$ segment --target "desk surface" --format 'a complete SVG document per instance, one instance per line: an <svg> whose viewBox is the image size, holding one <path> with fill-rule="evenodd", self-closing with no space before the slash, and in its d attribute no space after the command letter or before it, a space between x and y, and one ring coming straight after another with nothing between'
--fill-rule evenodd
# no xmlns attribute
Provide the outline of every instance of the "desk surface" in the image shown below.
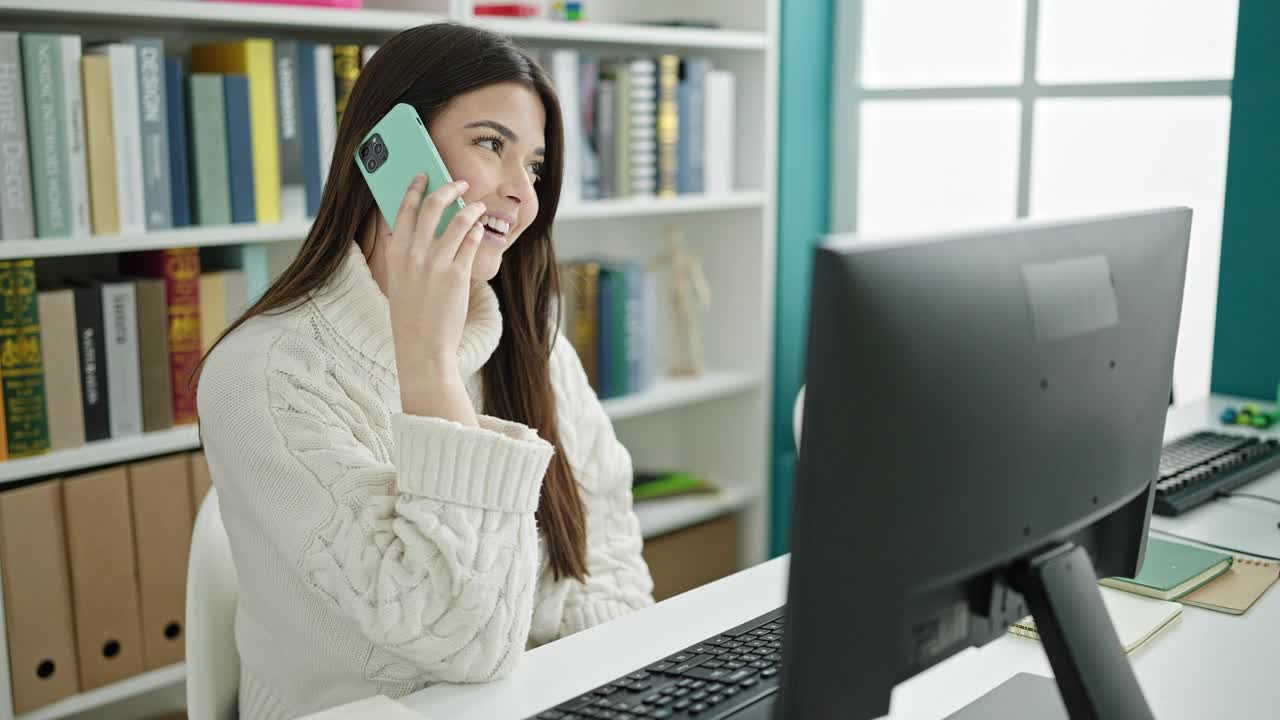
<svg viewBox="0 0 1280 720"><path fill-rule="evenodd" d="M403 704L430 717L463 720L499 720L524 718L778 606L785 601L787 558L775 559L631 615L531 651L510 679L486 685L436 686L402 699ZM1243 617L1186 606L1179 621L1130 655L1138 680L1156 717L1162 720L1275 717L1280 706L1280 686L1275 672L1280 663L1280 590L1272 589ZM941 719L1020 672L1053 675L1039 642L1008 634L982 648L972 648L899 685L893 693L890 720ZM1153 527L1261 555L1280 556L1280 511L1273 505L1240 499L1219 501L1178 519L1153 518ZM1168 439L1215 424L1218 412L1232 399L1218 398L1172 409L1165 434ZM1280 498L1279 473L1252 483L1247 491Z"/></svg>

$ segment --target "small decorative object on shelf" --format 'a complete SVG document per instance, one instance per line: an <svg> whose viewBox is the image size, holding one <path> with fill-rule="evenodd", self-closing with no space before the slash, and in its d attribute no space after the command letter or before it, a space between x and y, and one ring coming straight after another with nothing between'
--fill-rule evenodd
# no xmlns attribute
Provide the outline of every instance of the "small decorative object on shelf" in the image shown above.
<svg viewBox="0 0 1280 720"><path fill-rule="evenodd" d="M525 2L479 2L474 5L473 12L475 16L480 17L484 16L493 17L534 17L540 12L537 3Z"/></svg>
<svg viewBox="0 0 1280 720"><path fill-rule="evenodd" d="M578 1L557 1L552 3L549 15L550 19L556 20L579 21L583 20L582 3Z"/></svg>
<svg viewBox="0 0 1280 720"><path fill-rule="evenodd" d="M710 308L711 296L709 286L699 257L687 251L682 245L683 231L677 226L669 226L667 230L667 253L657 259L657 266L670 268L674 307L677 330L673 350L673 360L671 370L673 376L698 376L704 372L704 360L702 340L698 319L698 311L705 312Z"/></svg>

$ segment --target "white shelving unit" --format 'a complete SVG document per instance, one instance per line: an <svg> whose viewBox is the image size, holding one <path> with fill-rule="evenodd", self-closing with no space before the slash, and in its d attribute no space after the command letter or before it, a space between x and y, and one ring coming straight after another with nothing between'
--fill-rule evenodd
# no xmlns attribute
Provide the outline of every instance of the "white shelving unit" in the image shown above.
<svg viewBox="0 0 1280 720"><path fill-rule="evenodd" d="M685 468L702 473L723 489L719 493L646 501L635 505L644 537L654 537L733 512L740 518L740 556L743 566L764 560L767 546L769 453L775 273L777 87L779 0L592 0L586 22L470 18L470 0L366 0L362 10L186 0L0 0L0 26L7 30L79 33L91 42L147 33L164 37L171 53L208 39L256 36L335 42L376 43L405 28L445 20L467 22L510 35L521 45L576 48L608 58L671 52L710 59L712 66L735 73L734 193L576 202L562 197L555 230L557 253L561 260L590 255L628 256L651 262L666 252L665 233L678 228L689 250L700 258L713 293L710 309L699 317L708 371L698 378L666 378L645 392L603 402L637 467ZM129 236L21 240L0 243L0 258L80 258L69 262L95 263L93 256L160 248L255 244L272 246L272 270L277 272L309 230L308 222L191 228ZM186 426L0 464L0 490L13 483L198 448L197 428ZM21 716L17 720L133 717L158 697L180 692L186 669L179 664L75 696ZM0 602L0 720L13 720L3 614ZM678 17L714 21L719 28L673 27L645 23ZM379 4L407 7L416 3L420 10L378 9Z"/></svg>
<svg viewBox="0 0 1280 720"><path fill-rule="evenodd" d="M17 716L17 720L57 720L91 713L98 708L128 700L158 690L171 687L185 681L185 663L178 663L148 672L55 702L42 708Z"/></svg>

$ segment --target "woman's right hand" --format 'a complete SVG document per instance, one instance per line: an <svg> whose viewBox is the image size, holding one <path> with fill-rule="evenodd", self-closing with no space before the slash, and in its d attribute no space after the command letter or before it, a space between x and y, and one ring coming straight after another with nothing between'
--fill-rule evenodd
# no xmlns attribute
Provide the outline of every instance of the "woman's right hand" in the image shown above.
<svg viewBox="0 0 1280 720"><path fill-rule="evenodd" d="M480 201L467 205L454 216L443 234L435 236L444 209L468 188L465 180L442 185L424 198L425 176L420 173L411 183L399 210L387 250L387 290L403 411L413 414L442 417L475 426L476 420L457 368L457 354L468 309L472 265L484 231L479 221L486 208Z"/></svg>

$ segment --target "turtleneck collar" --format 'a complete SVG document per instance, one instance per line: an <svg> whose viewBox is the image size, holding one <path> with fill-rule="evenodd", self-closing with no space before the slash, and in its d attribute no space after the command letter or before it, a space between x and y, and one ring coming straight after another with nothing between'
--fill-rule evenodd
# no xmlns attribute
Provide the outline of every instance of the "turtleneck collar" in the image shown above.
<svg viewBox="0 0 1280 720"><path fill-rule="evenodd" d="M313 295L312 301L332 326L357 350L394 375L396 367L389 303L374 279L358 244L353 243L338 271L326 286ZM474 282L470 294L467 317L458 352L459 371L463 378L468 378L486 363L498 345L502 331L502 319L496 294L487 282Z"/></svg>

